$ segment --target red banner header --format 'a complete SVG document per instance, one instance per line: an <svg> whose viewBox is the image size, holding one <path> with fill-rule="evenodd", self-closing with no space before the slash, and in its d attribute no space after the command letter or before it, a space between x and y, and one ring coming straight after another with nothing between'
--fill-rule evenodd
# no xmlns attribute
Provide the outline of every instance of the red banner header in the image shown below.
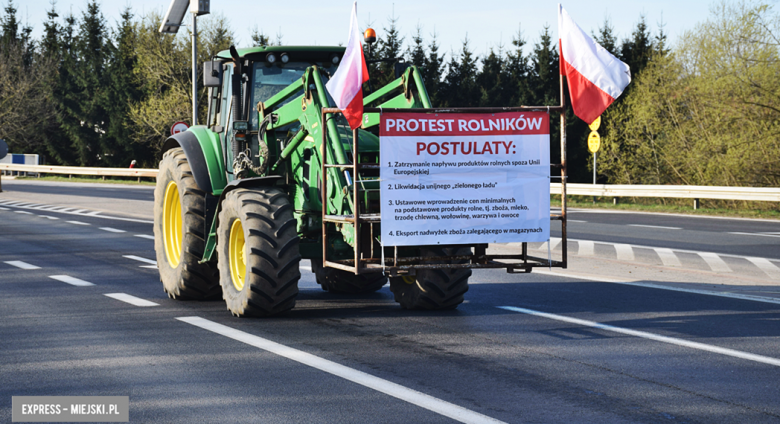
<svg viewBox="0 0 780 424"><path fill-rule="evenodd" d="M431 114L409 113L382 113L380 120L380 136L468 136L491 135L518 135L549 134L549 114L545 112L505 112L503 113L494 113L453 114L447 113Z"/></svg>

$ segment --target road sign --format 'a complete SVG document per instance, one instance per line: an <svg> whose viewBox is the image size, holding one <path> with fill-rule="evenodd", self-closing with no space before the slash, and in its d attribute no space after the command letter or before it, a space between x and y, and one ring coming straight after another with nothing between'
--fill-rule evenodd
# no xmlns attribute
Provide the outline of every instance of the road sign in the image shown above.
<svg viewBox="0 0 780 424"><path fill-rule="evenodd" d="M600 147L600 138L599 134L595 131L593 131L589 134L587 142L588 146L588 151L591 153L597 153Z"/></svg>
<svg viewBox="0 0 780 424"><path fill-rule="evenodd" d="M181 121L174 123L171 128L171 135L174 135L178 133L186 131L189 127L190 126L186 123Z"/></svg>
<svg viewBox="0 0 780 424"><path fill-rule="evenodd" d="M593 122L589 124L589 128L593 131L597 131L599 129L601 121L601 116L598 116Z"/></svg>

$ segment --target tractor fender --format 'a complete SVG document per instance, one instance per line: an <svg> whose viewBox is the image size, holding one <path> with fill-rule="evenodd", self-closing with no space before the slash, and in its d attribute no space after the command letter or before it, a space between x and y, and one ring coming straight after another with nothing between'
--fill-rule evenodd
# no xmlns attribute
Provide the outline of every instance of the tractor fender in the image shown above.
<svg viewBox="0 0 780 424"><path fill-rule="evenodd" d="M204 126L194 126L183 132L175 134L166 140L161 150L161 155L172 148L178 147L182 148L188 161L198 187L207 193L217 196L221 194L223 189L227 184L224 162L220 146L218 134L208 129Z"/></svg>

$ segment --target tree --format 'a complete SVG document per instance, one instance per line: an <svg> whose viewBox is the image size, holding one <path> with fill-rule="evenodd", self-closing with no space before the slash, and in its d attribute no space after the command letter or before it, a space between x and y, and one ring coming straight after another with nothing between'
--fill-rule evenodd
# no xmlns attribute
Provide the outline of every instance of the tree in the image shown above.
<svg viewBox="0 0 780 424"><path fill-rule="evenodd" d="M268 36L261 30L255 25L252 30L252 32L250 36L252 41L253 46L265 46L272 45L274 44L270 41L270 37Z"/></svg>
<svg viewBox="0 0 780 424"><path fill-rule="evenodd" d="M508 101L507 105L514 106L528 105L533 103L533 94L530 88L529 80L531 69L528 59L525 55L523 50L526 42L523 37L521 28L518 28L517 34L513 36L512 43L514 47L514 51L508 51L506 67L507 78L505 86L511 94Z"/></svg>
<svg viewBox="0 0 780 424"><path fill-rule="evenodd" d="M441 87L441 94L442 106L453 107L471 107L478 106L481 98L481 92L476 80L477 74L477 59L470 50L468 37L466 37L463 42L460 56L458 57L453 53L447 67L447 73Z"/></svg>
<svg viewBox="0 0 780 424"><path fill-rule="evenodd" d="M444 70L444 55L440 55L436 32L431 33L432 39L428 47L428 56L425 62L426 64L422 71L424 83L433 107L438 107L441 103L441 99L440 90L442 77Z"/></svg>
<svg viewBox="0 0 780 424"><path fill-rule="evenodd" d="M548 24L540 35L540 41L534 45L532 60L532 72L529 79L531 83L531 88L533 95L533 100L535 105L551 105L560 104L559 96L559 73L558 52L552 40L552 36Z"/></svg>

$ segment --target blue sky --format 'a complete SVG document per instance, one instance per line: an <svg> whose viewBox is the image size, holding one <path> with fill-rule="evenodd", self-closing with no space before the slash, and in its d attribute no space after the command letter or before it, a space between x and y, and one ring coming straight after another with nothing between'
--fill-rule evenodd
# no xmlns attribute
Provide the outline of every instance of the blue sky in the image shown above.
<svg viewBox="0 0 780 424"><path fill-rule="evenodd" d="M395 14L399 28L409 44L416 26L421 24L425 41L430 41L430 34L435 30L443 52L459 51L463 39L468 35L472 50L480 55L497 46L501 40L505 46L510 46L511 39L520 26L528 44L534 44L547 23L557 39L557 1L455 0L398 0L392 1L358 1L358 18L362 27L370 21L381 39L389 17ZM273 37L280 31L284 44L297 45L317 44L322 45L346 43L351 0L326 1L300 0L291 1L255 0L211 0L211 13L222 13L229 19L241 46L250 44L250 32L255 25ZM663 21L672 44L686 30L693 29L697 23L707 19L712 1L663 0L653 1L592 0L563 2L563 6L577 23L587 31L596 30L608 16L620 39L629 37L640 15L644 14L653 32L657 31L657 24ZM103 12L111 25L115 25L123 8L130 4L137 16L154 9L165 12L170 0L101 0L100 4ZM33 24L34 36L39 37L51 0L14 0L21 20ZM87 0L57 0L56 7L61 16L71 10L78 17L86 7Z"/></svg>

